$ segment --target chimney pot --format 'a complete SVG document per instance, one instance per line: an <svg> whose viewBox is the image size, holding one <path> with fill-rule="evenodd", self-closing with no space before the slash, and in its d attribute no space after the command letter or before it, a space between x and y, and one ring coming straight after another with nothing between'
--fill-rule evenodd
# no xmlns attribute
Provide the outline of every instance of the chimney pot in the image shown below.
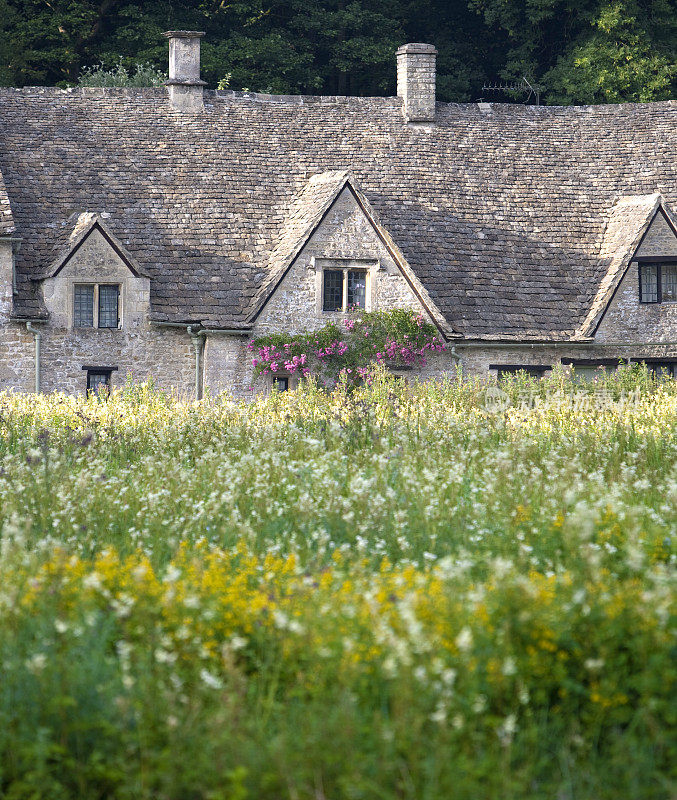
<svg viewBox="0 0 677 800"><path fill-rule="evenodd" d="M402 46L396 51L397 63L397 95L403 99L403 110L406 121L414 123L435 123L436 84L436 60L437 50L433 45L422 43L410 43Z"/></svg>
<svg viewBox="0 0 677 800"><path fill-rule="evenodd" d="M170 103L176 110L187 113L198 113L204 109L203 87L207 84L200 79L200 40L205 34L199 31L168 31L163 34L169 41L169 80L164 84L168 87Z"/></svg>

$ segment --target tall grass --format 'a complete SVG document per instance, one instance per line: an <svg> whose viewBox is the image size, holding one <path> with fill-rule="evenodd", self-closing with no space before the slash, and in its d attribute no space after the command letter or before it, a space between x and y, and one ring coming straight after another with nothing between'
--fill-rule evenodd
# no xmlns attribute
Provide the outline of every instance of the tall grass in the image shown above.
<svg viewBox="0 0 677 800"><path fill-rule="evenodd" d="M521 377L502 385L504 410L487 410L486 385L456 379L404 386L378 372L371 386L328 394L311 384L246 405L221 397L187 404L146 386L129 386L106 401L60 396L0 395L0 797L243 798L561 798L670 798L675 787L674 539L677 493L677 388L635 368L582 387L557 374L542 383Z"/></svg>

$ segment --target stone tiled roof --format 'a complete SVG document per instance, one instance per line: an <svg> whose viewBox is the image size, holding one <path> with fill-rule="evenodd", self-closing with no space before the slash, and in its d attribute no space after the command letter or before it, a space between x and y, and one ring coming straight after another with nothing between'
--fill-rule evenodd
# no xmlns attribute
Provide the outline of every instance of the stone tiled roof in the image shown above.
<svg viewBox="0 0 677 800"><path fill-rule="evenodd" d="M610 299L626 271L631 259L661 204L661 194L652 194L644 196L621 197L613 208L603 238L599 254L600 264L608 263L608 269L600 285L589 312L582 324L580 333L583 337L592 335Z"/></svg>
<svg viewBox="0 0 677 800"><path fill-rule="evenodd" d="M1 171L0 174L0 236L9 235L15 231L15 227L9 202Z"/></svg>
<svg viewBox="0 0 677 800"><path fill-rule="evenodd" d="M164 89L110 90L0 89L0 163L22 247L16 259L19 287L15 313L27 315L37 306L36 280L55 259L55 246L73 212L107 213L106 226L150 277L153 315L160 320L200 320L211 326L240 327L296 243L305 222L296 218L298 201L313 174L348 170L428 294L452 328L474 338L567 339L580 333L611 264L602 253L619 197L660 194L668 205L677 206L677 102L575 108L438 104L436 126L407 127L398 98L324 98L205 93L205 113L192 117L171 110Z"/></svg>
<svg viewBox="0 0 677 800"><path fill-rule="evenodd" d="M348 172L344 170L334 171L330 170L311 176L299 195L293 200L268 260L267 273L252 301L246 315L248 319L256 315L261 309L264 303L286 272L341 190L348 180Z"/></svg>

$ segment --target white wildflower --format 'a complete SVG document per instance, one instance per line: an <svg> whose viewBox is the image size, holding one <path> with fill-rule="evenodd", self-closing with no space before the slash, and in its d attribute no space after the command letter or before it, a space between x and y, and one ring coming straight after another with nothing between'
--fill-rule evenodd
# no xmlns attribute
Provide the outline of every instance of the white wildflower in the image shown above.
<svg viewBox="0 0 677 800"><path fill-rule="evenodd" d="M276 607L273 611L273 620L276 626L281 629L287 629L290 621L288 615L281 610Z"/></svg>
<svg viewBox="0 0 677 800"><path fill-rule="evenodd" d="M449 668L444 669L440 676L443 683L447 686L452 686L455 681L457 674L455 669Z"/></svg>
<svg viewBox="0 0 677 800"><path fill-rule="evenodd" d="M396 677L398 671L397 667L398 667L396 660L391 654L384 659L382 667L384 672L387 677L392 678Z"/></svg>
<svg viewBox="0 0 677 800"><path fill-rule="evenodd" d="M486 709L488 704L486 696L482 694L478 694L475 698L473 702L472 707L473 712L479 714L483 713Z"/></svg>
<svg viewBox="0 0 677 800"><path fill-rule="evenodd" d="M34 673L42 671L45 667L47 663L47 656L43 653L37 653L30 658L26 660L25 665L28 670Z"/></svg>
<svg viewBox="0 0 677 800"><path fill-rule="evenodd" d="M433 711L430 716L431 721L441 724L445 723L447 718L447 711L442 700L437 703L434 713Z"/></svg>
<svg viewBox="0 0 677 800"><path fill-rule="evenodd" d="M288 623L287 628L290 632L299 635L305 632L304 626L297 620L292 619Z"/></svg>
<svg viewBox="0 0 677 800"><path fill-rule="evenodd" d="M177 658L176 653L162 649L163 648L157 648L154 653L155 659L158 663L168 663L170 664L175 662Z"/></svg>
<svg viewBox="0 0 677 800"><path fill-rule="evenodd" d="M235 651L240 650L246 647L247 643L247 639L238 635L233 635L230 640L230 648Z"/></svg>
<svg viewBox="0 0 677 800"><path fill-rule="evenodd" d="M165 582L170 583L175 582L181 575L181 570L174 566L175 565L170 565L165 574L164 579Z"/></svg>
<svg viewBox="0 0 677 800"><path fill-rule="evenodd" d="M183 624L178 627L175 633L176 639L184 641L190 638L191 634L190 628L187 625Z"/></svg>
<svg viewBox="0 0 677 800"><path fill-rule="evenodd" d="M221 680L210 672L207 669L203 668L200 673L200 677L204 684L210 688L215 689L220 689L224 687Z"/></svg>
<svg viewBox="0 0 677 800"><path fill-rule="evenodd" d="M473 640L473 636L471 631L468 627L464 627L457 636L455 640L456 645L460 651L465 652L469 650L472 646Z"/></svg>
<svg viewBox="0 0 677 800"><path fill-rule="evenodd" d="M147 576L148 572L148 566L142 563L137 566L132 570L132 574L134 578L138 581L142 580Z"/></svg>
<svg viewBox="0 0 677 800"><path fill-rule="evenodd" d="M509 656L504 660L502 670L503 675L508 676L514 675L517 670L516 664L514 658Z"/></svg>
<svg viewBox="0 0 677 800"><path fill-rule="evenodd" d="M84 577L82 582L84 588L94 589L98 590L102 588L102 583L101 576L95 570Z"/></svg>
<svg viewBox="0 0 677 800"><path fill-rule="evenodd" d="M506 717L497 730L497 734L503 746L508 746L511 742L517 729L517 719L515 714L511 713Z"/></svg>
<svg viewBox="0 0 677 800"><path fill-rule="evenodd" d="M492 568L495 575L499 578L503 577L513 569L513 563L510 559L506 559L502 557L498 557L492 560Z"/></svg>

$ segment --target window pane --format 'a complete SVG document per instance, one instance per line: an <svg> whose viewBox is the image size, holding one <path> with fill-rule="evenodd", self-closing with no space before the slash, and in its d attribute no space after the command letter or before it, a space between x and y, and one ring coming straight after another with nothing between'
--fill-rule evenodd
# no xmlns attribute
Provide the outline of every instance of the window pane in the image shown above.
<svg viewBox="0 0 677 800"><path fill-rule="evenodd" d="M545 367L533 367L526 365L524 366L502 366L496 367L497 371L497 376L499 380L507 377L516 376L521 373L525 373L528 377L542 378L545 371Z"/></svg>
<svg viewBox="0 0 677 800"><path fill-rule="evenodd" d="M280 376L273 376L272 382L272 386L274 390L281 391L287 391L289 388L289 381L288 377Z"/></svg>
<svg viewBox="0 0 677 800"><path fill-rule="evenodd" d="M648 369L659 379L672 379L677 374L675 370L677 366L675 363L669 362L655 362L647 365Z"/></svg>
<svg viewBox="0 0 677 800"><path fill-rule="evenodd" d="M677 300L677 265L671 264L664 264L661 271L662 275L661 287L662 291L662 300L667 301Z"/></svg>
<svg viewBox="0 0 677 800"><path fill-rule="evenodd" d="M325 270L323 274L324 279L323 296L323 311L341 311L343 307L343 272L339 270Z"/></svg>
<svg viewBox="0 0 677 800"><path fill-rule="evenodd" d="M99 328L118 328L118 307L119 287L116 285L112 286L108 285L101 285L99 288Z"/></svg>
<svg viewBox="0 0 677 800"><path fill-rule="evenodd" d="M657 264L642 264L640 267L640 276L641 302L648 303L653 303L658 302L658 291L657 268Z"/></svg>
<svg viewBox="0 0 677 800"><path fill-rule="evenodd" d="M348 271L347 302L348 309L355 308L365 309L366 291L366 272L360 271Z"/></svg>
<svg viewBox="0 0 677 800"><path fill-rule="evenodd" d="M573 369L575 378L577 382L589 382L604 378L604 376L615 371L615 367L608 365L601 365L597 366L593 365L575 365Z"/></svg>
<svg viewBox="0 0 677 800"><path fill-rule="evenodd" d="M93 327L93 309L94 285L75 285L74 287L74 326L79 327Z"/></svg>
<svg viewBox="0 0 677 800"><path fill-rule="evenodd" d="M110 372L100 372L89 370L87 374L87 390L96 394L103 393L108 393L110 389Z"/></svg>

